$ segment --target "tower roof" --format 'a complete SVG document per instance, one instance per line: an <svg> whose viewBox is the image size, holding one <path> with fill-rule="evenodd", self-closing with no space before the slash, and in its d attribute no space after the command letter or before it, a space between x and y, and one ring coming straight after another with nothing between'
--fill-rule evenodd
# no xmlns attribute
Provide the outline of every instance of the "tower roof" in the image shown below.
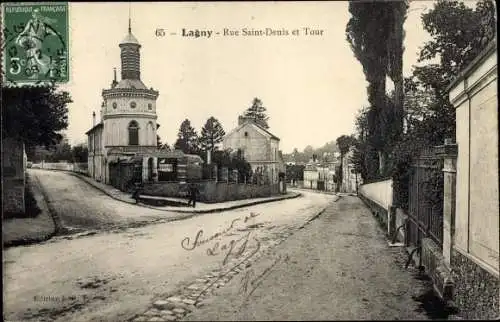
<svg viewBox="0 0 500 322"><path fill-rule="evenodd" d="M122 79L116 86L116 88L123 89L147 89L147 88L141 80L137 79Z"/></svg>
<svg viewBox="0 0 500 322"><path fill-rule="evenodd" d="M129 31L129 33L127 35L120 44L120 45L125 44L133 44L140 45L138 41L133 34Z"/></svg>
<svg viewBox="0 0 500 322"><path fill-rule="evenodd" d="M129 10L128 29L128 34L120 44L133 44L140 45L138 41L132 33L131 22L130 3L129 6Z"/></svg>

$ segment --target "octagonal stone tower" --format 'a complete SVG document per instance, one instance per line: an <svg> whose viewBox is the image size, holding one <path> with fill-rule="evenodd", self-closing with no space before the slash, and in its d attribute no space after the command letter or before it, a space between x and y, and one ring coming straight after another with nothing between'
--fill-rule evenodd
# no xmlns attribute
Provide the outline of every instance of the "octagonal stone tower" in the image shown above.
<svg viewBox="0 0 500 322"><path fill-rule="evenodd" d="M121 52L121 81L116 82L116 73L110 89L103 90L102 94L103 98L102 117L104 128L104 144L108 151L108 160L112 159L114 154L145 152L152 152L150 148L156 149L156 135L157 127L156 100L159 93L152 88L148 89L140 79L140 50L141 46L132 33L130 25L125 39L119 45Z"/></svg>
<svg viewBox="0 0 500 322"><path fill-rule="evenodd" d="M116 69L110 88L102 91L103 100L100 111L101 118L99 122L95 119L95 112L93 118L93 127L87 132L89 148L89 175L99 181L110 182L110 163L132 157L144 157L154 154L157 150L157 130L159 126L157 123L156 104L159 92L151 88L147 88L140 78L141 73L140 66L140 44L132 33L129 19L128 33L119 46L121 50L121 79L118 83L116 76ZM155 164L148 167L153 168Z"/></svg>

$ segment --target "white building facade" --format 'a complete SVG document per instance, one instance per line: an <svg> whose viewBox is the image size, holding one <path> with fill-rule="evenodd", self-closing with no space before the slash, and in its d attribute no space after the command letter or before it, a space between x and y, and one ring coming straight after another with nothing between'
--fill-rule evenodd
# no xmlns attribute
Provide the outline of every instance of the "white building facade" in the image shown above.
<svg viewBox="0 0 500 322"><path fill-rule="evenodd" d="M98 181L109 183L109 164L118 160L138 155L147 155L157 151L157 127L156 101L159 94L155 89L147 88L140 78L140 50L141 46L133 35L129 24L128 34L119 45L121 52L121 81L116 81L116 71L110 88L102 91L103 100L100 111L100 121L96 120L95 111L93 115L93 127L87 132L89 153L88 160L88 170L91 177Z"/></svg>

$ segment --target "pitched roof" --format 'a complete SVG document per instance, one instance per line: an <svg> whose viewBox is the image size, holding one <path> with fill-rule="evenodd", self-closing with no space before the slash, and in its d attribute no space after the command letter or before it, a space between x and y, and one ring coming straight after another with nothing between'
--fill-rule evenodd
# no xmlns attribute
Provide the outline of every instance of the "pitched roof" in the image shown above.
<svg viewBox="0 0 500 322"><path fill-rule="evenodd" d="M87 135L91 132L92 132L98 128L103 126L103 123L101 122L99 123L94 126L84 134L88 134Z"/></svg>
<svg viewBox="0 0 500 322"><path fill-rule="evenodd" d="M241 124L234 129L225 136L228 136L238 131L242 128L247 125L250 125L255 127L262 132L264 132L265 135L270 137L271 138L279 141L280 139L271 133L266 129L260 125L254 122L250 121L246 121L242 124Z"/></svg>
<svg viewBox="0 0 500 322"><path fill-rule="evenodd" d="M147 87L145 85L141 80L137 79L122 79L116 86L115 88L128 89L147 89Z"/></svg>
<svg viewBox="0 0 500 322"><path fill-rule="evenodd" d="M255 125L267 134L272 138L277 140L281 140L279 138L271 133L266 129L262 126L256 123L252 123L254 122L251 123Z"/></svg>

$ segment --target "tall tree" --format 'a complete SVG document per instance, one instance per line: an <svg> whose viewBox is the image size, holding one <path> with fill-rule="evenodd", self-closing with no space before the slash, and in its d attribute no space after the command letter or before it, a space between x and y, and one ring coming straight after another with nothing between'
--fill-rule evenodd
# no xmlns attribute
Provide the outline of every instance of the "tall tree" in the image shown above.
<svg viewBox="0 0 500 322"><path fill-rule="evenodd" d="M218 143L222 142L225 134L225 132L220 122L216 118L212 116L206 122L201 131L200 142L200 147L205 151L210 151L212 152L216 150Z"/></svg>
<svg viewBox="0 0 500 322"><path fill-rule="evenodd" d="M383 174L387 156L390 152L394 136L400 133L402 128L403 88L402 62L404 30L403 25L406 16L407 4L403 1L385 1L373 2L349 1L349 10L352 16L347 25L346 30L347 40L350 44L353 52L362 65L365 76L368 83L368 100L371 106L367 116L369 144L373 146L379 155L379 172ZM395 85L396 93L391 103L387 98L386 89L386 77L391 77Z"/></svg>
<svg viewBox="0 0 500 322"><path fill-rule="evenodd" d="M199 139L197 134L195 130L191 125L190 121L186 118L182 123L179 130L177 140L174 145L175 149L181 150L185 153L191 154L195 154L199 153Z"/></svg>
<svg viewBox="0 0 500 322"><path fill-rule="evenodd" d="M2 87L2 136L17 139L25 143L28 151L38 145L47 146L57 144L62 138L60 131L66 129L68 125L68 105L72 100L69 93L65 91L59 91L55 86L43 87L25 86L21 87L10 86L6 87Z"/></svg>
<svg viewBox="0 0 500 322"><path fill-rule="evenodd" d="M268 121L269 118L266 113L267 110L263 105L262 101L258 98L254 98L252 102L252 105L244 112L243 116L246 118L252 119L258 124L267 129L269 128Z"/></svg>

